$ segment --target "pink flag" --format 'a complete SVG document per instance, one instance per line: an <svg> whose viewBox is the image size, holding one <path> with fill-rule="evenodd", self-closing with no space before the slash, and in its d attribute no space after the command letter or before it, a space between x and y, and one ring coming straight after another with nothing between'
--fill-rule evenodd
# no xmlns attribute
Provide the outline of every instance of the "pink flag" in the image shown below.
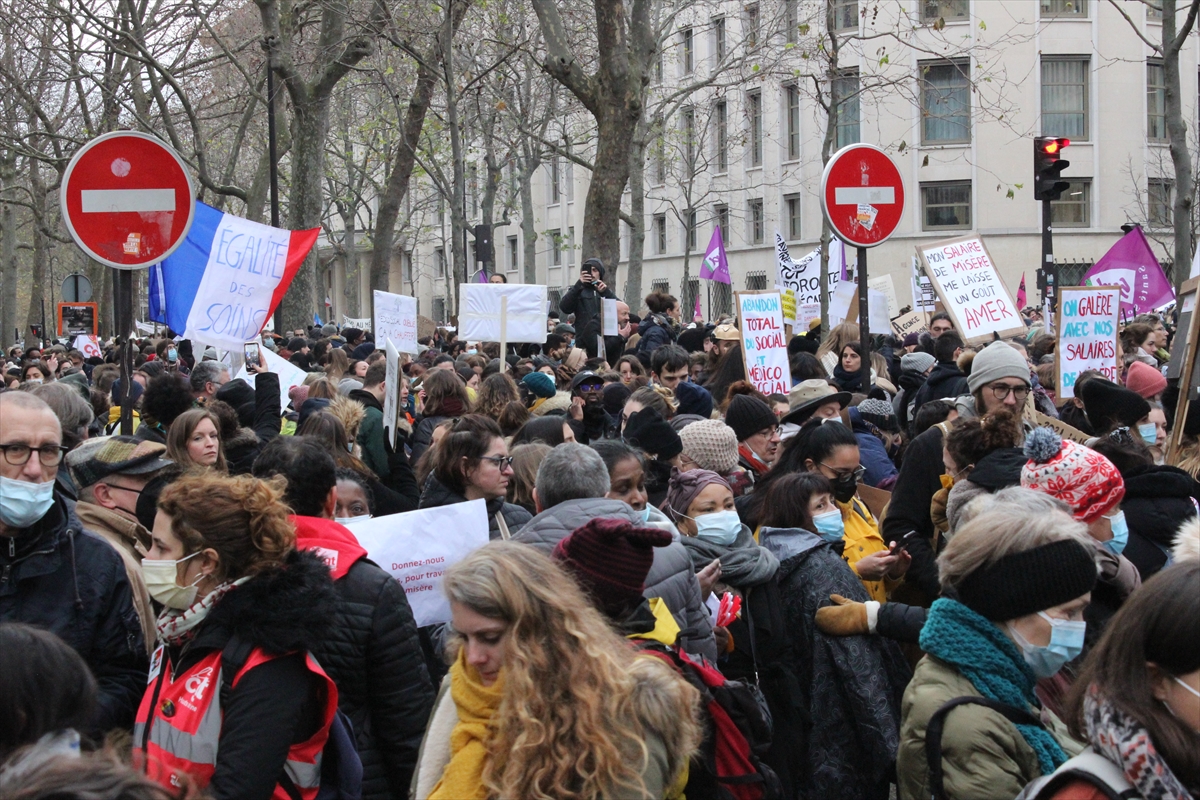
<svg viewBox="0 0 1200 800"><path fill-rule="evenodd" d="M1017 293L1016 302L1019 311L1025 308L1027 299L1025 279L1025 273L1023 272Z"/></svg>
<svg viewBox="0 0 1200 800"><path fill-rule="evenodd" d="M1167 279L1140 227L1135 227L1125 235L1104 254L1084 276L1085 285L1098 286L1107 285L1121 287L1121 310L1123 318L1150 312L1172 301L1175 297L1173 288Z"/></svg>
<svg viewBox="0 0 1200 800"><path fill-rule="evenodd" d="M481 283L488 283L488 277L486 269L482 269L478 272L476 282Z"/></svg>
<svg viewBox="0 0 1200 800"><path fill-rule="evenodd" d="M719 226L715 226L712 236L699 271L700 278L731 285L728 263Z"/></svg>
<svg viewBox="0 0 1200 800"><path fill-rule="evenodd" d="M695 299L694 320L701 320L703 319L700 302L698 293Z"/></svg>

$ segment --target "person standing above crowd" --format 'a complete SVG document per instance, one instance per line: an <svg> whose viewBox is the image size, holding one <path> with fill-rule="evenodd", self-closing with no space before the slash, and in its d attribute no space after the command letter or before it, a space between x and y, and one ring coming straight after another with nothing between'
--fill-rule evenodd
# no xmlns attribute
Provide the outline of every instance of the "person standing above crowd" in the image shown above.
<svg viewBox="0 0 1200 800"><path fill-rule="evenodd" d="M602 262L596 258L590 258L582 263L579 278L560 300L559 307L564 314L575 314L576 346L586 351L588 359L597 357L598 349L597 343L601 337L601 308L603 299L615 299L616 295L604 282L606 270Z"/></svg>
<svg viewBox="0 0 1200 800"><path fill-rule="evenodd" d="M645 303L650 313L640 323L638 329L639 338L636 354L642 361L644 365L650 365L655 351L661 346L672 343L676 340L680 316L679 301L672 295L659 291L654 291L646 296Z"/></svg>

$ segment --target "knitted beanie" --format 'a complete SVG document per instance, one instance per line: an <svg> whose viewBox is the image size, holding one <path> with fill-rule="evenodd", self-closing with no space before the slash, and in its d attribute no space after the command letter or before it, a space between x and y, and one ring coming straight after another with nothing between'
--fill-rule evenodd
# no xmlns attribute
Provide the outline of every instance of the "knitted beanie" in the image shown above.
<svg viewBox="0 0 1200 800"><path fill-rule="evenodd" d="M937 363L935 357L928 353L918 351L909 353L901 357L901 371L912 371L920 374L924 374Z"/></svg>
<svg viewBox="0 0 1200 800"><path fill-rule="evenodd" d="M673 468L667 491L661 509L675 521L686 515L691 503L704 488L711 484L718 484L730 488L728 482L715 472L704 470L691 470L684 472Z"/></svg>
<svg viewBox="0 0 1200 800"><path fill-rule="evenodd" d="M1070 507L1075 518L1085 523L1091 523L1117 507L1125 495L1124 481L1119 471L1106 457L1089 448L1064 439L1051 428L1044 427L1033 430L1025 441L1025 454L1029 460L1021 470L1021 486L1048 494L1064 502Z"/></svg>
<svg viewBox="0 0 1200 800"><path fill-rule="evenodd" d="M554 396L556 392L555 380L548 374L541 372L531 372L523 377L521 382L535 397L542 398L549 398Z"/></svg>
<svg viewBox="0 0 1200 800"><path fill-rule="evenodd" d="M1097 581L1097 568L1093 556L1084 545L1073 539L1064 539L1021 552L1010 554L975 570L962 578L954 589L963 604L992 621L1012 620L1071 601L1091 591Z"/></svg>
<svg viewBox="0 0 1200 800"><path fill-rule="evenodd" d="M1096 377L1088 380L1077 388L1077 395L1083 402L1086 416L1093 429L1098 433L1104 433L1121 426L1132 427L1149 414L1150 408L1149 403L1139 394L1105 379Z"/></svg>
<svg viewBox="0 0 1200 800"><path fill-rule="evenodd" d="M679 435L655 409L646 408L631 415L627 420L623 436L626 442L641 449L646 453L654 455L659 461L669 461L682 452L682 445Z"/></svg>
<svg viewBox="0 0 1200 800"><path fill-rule="evenodd" d="M1135 361L1129 367L1126 378L1126 388L1148 400L1164 391L1167 386L1167 381L1164 375L1158 370L1143 362Z"/></svg>
<svg viewBox="0 0 1200 800"><path fill-rule="evenodd" d="M881 399L867 398L860 403L857 407L860 416L863 420L872 424L881 430L892 433L898 433L899 429L894 410L890 402Z"/></svg>
<svg viewBox="0 0 1200 800"><path fill-rule="evenodd" d="M680 382L675 388L675 395L678 402L677 414L694 414L706 418L711 416L713 408L713 399L708 390L696 384L688 382Z"/></svg>
<svg viewBox="0 0 1200 800"><path fill-rule="evenodd" d="M669 532L656 528L635 527L624 519L598 518L589 521L558 542L551 556L577 579L584 590L610 619L619 619L641 602L645 579L652 565L655 548L670 545L673 539Z"/></svg>
<svg viewBox="0 0 1200 800"><path fill-rule="evenodd" d="M760 399L751 395L735 395L729 403L725 416L725 423L733 429L739 442L767 428L778 425L779 421L772 409Z"/></svg>
<svg viewBox="0 0 1200 800"><path fill-rule="evenodd" d="M973 393L982 387L1001 379L1019 379L1030 385L1030 369L1023 355L1007 342L996 341L992 343L976 354L972 362L968 382L969 391Z"/></svg>
<svg viewBox="0 0 1200 800"><path fill-rule="evenodd" d="M628 387L619 382L611 383L605 385L603 391L603 405L606 412L615 419L620 415L623 408L631 393Z"/></svg>
<svg viewBox="0 0 1200 800"><path fill-rule="evenodd" d="M738 465L738 441L733 429L720 420L710 419L692 423L683 428L679 433L683 449L683 454L696 463L699 469L711 471L720 475L730 474Z"/></svg>

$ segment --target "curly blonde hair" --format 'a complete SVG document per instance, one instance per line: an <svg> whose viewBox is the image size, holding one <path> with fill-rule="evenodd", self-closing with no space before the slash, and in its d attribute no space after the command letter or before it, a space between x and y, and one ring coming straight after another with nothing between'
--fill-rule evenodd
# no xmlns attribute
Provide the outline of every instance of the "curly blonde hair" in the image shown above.
<svg viewBox="0 0 1200 800"><path fill-rule="evenodd" d="M449 599L484 616L506 622L504 694L494 718L483 781L490 797L542 799L647 796L643 774L649 762L648 737L657 737L666 747L671 785L700 743L699 694L666 664L653 656L642 656L610 627L572 578L538 550L521 543L497 541L482 547L446 571L444 586Z"/></svg>

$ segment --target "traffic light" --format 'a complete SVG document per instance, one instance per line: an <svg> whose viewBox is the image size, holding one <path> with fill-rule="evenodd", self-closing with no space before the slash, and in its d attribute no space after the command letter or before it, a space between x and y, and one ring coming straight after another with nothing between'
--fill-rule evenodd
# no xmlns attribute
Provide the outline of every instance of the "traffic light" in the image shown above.
<svg viewBox="0 0 1200 800"><path fill-rule="evenodd" d="M1062 152L1070 143L1070 139L1058 137L1036 137L1034 141L1034 195L1036 200L1058 200L1063 192L1069 188L1069 182L1060 179L1063 172L1071 163L1061 158Z"/></svg>

